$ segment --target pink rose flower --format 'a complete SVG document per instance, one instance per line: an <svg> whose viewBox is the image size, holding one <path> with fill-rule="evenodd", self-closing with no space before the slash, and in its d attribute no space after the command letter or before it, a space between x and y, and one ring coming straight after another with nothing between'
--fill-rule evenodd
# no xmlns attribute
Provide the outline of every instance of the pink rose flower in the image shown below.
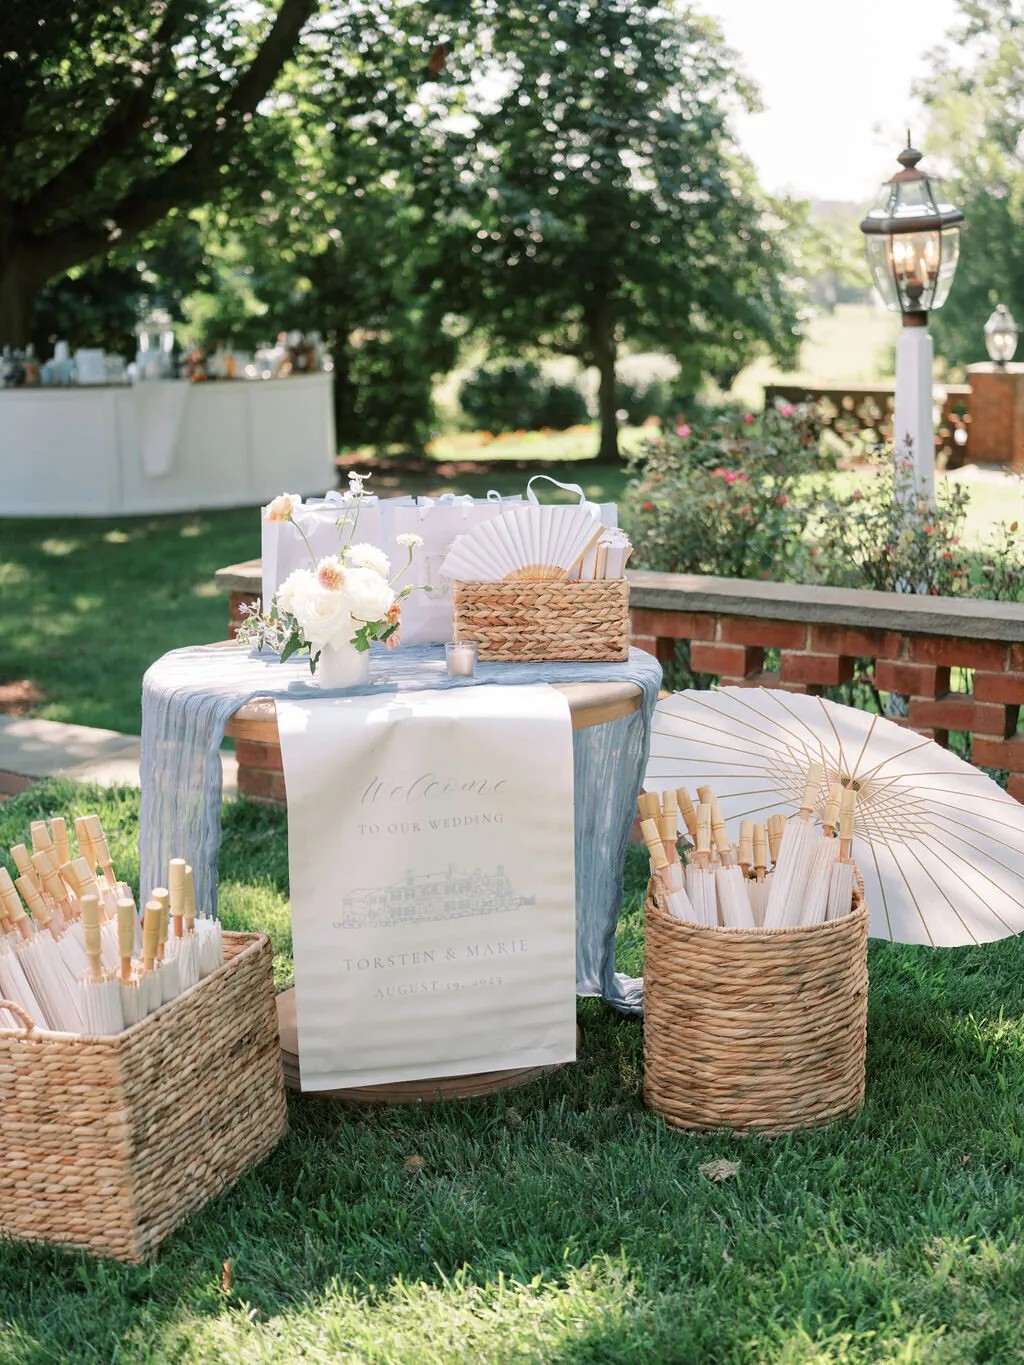
<svg viewBox="0 0 1024 1365"><path fill-rule="evenodd" d="M676 435L683 439L687 438L691 433L692 430L690 426L684 422L676 427Z"/></svg>

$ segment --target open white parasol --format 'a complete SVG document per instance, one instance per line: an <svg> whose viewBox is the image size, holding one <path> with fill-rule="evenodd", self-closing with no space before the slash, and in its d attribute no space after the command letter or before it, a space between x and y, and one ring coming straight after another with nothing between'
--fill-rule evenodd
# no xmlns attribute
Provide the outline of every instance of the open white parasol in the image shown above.
<svg viewBox="0 0 1024 1365"><path fill-rule="evenodd" d="M725 688L714 691L684 691L659 701L654 714L646 785L653 787L710 780L728 818L761 820L773 813L791 814L800 804L807 768L816 761L824 768L815 808L824 814L833 781L856 790L856 823L851 853L864 881L872 935L897 942L952 946L994 941L1024 931L1024 807L984 774L934 743L879 716L813 697L759 688Z"/></svg>

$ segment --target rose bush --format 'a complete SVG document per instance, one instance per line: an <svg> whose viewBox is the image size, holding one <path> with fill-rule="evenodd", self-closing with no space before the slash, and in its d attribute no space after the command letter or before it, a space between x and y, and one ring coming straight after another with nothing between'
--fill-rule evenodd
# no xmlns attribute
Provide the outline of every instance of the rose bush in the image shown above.
<svg viewBox="0 0 1024 1365"><path fill-rule="evenodd" d="M834 468L834 460L822 449L820 425L811 410L787 406L759 414L729 410L702 422L680 420L676 425L649 438L630 462L636 476L623 505L623 518L633 540L635 567L733 577L805 581L819 580L813 546L807 537L823 492L812 476Z"/></svg>

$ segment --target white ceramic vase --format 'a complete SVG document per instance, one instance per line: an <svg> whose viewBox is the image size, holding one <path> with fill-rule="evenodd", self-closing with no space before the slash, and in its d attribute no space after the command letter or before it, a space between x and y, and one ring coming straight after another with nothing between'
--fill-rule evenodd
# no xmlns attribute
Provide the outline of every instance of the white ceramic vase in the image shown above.
<svg viewBox="0 0 1024 1365"><path fill-rule="evenodd" d="M347 641L335 646L326 646L321 650L320 657L314 677L321 688L327 690L350 688L367 685L369 681L369 651L360 651Z"/></svg>

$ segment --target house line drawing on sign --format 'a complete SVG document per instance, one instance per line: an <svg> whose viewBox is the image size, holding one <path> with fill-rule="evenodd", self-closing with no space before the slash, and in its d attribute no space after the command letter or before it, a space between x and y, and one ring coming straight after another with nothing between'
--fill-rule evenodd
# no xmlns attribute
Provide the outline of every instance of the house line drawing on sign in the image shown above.
<svg viewBox="0 0 1024 1365"><path fill-rule="evenodd" d="M415 875L408 871L401 880L384 886L352 889L343 899L339 924L346 928L390 927L403 924L446 920L514 911L535 903L535 897L519 895L514 891L502 865L497 865L493 873L485 873L481 869L463 870L450 863L445 871Z"/></svg>

